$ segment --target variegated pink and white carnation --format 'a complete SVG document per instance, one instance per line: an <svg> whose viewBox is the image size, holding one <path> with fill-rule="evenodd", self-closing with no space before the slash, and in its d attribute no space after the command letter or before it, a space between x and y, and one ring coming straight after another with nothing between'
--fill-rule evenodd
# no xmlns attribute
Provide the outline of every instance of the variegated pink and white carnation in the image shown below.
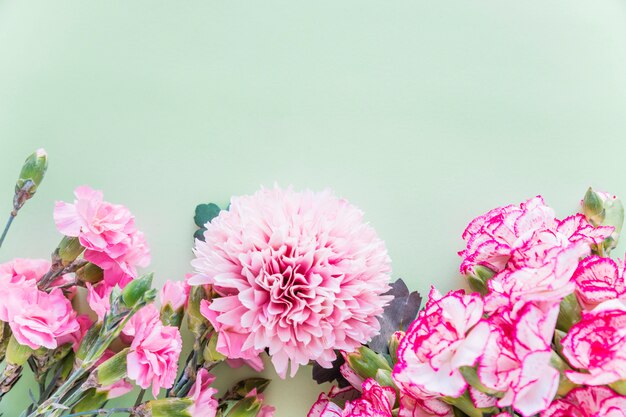
<svg viewBox="0 0 626 417"><path fill-rule="evenodd" d="M466 249L459 253L463 259L461 265L461 273L470 274L477 265L486 267L497 273L507 268L513 270L525 267L539 267L561 249L573 242L582 241L589 245L601 243L613 233L614 228L607 226L593 227L582 214L573 215L561 220L557 219L553 209L545 205L542 197L535 197L517 206L511 205L494 209L472 221L463 233L463 239L467 242Z"/></svg>
<svg viewBox="0 0 626 417"><path fill-rule="evenodd" d="M322 393L307 415L307 417L393 417L393 411L396 400L396 392L394 388L381 386L373 379L370 378L365 380L359 390L351 387L342 389L332 388L329 394ZM338 404L344 404L343 407Z"/></svg>
<svg viewBox="0 0 626 417"><path fill-rule="evenodd" d="M585 387L577 388L569 392L564 398L556 400L544 411L541 413L541 417L626 417L626 397L620 395L608 387L600 386L598 387Z"/></svg>
<svg viewBox="0 0 626 417"><path fill-rule="evenodd" d="M102 192L86 186L81 186L75 189L75 200L73 204L62 202L56 202L54 212L54 218L58 231L69 237L78 237L80 244L85 248L84 259L102 268L104 272L104 278L108 286L118 285L123 286L137 276L137 267L144 267L149 264L150 256L143 233L137 230L135 226L134 217L126 207L104 201Z"/></svg>
<svg viewBox="0 0 626 417"><path fill-rule="evenodd" d="M626 379L626 306L623 300L610 300L601 304L592 311L583 313L581 320L572 327L568 333L561 341L564 356L571 365L578 370L566 371L567 377L574 383L594 386L608 384Z"/></svg>
<svg viewBox="0 0 626 417"><path fill-rule="evenodd" d="M511 407L523 416L531 416L547 408L555 396L559 385L559 371L550 365L552 354L551 343L559 310L559 303L527 303L516 311L503 311L489 318L490 332L485 351L479 362L478 377L485 387L503 394L496 403L500 407Z"/></svg>
<svg viewBox="0 0 626 417"><path fill-rule="evenodd" d="M211 285L220 296L203 306L203 311L219 334L217 350L230 358L254 360L267 348L277 372L284 377L291 363L291 375L295 374L299 366L314 361L329 368L337 350L352 351L370 339L379 329L377 318L390 298L382 295L389 290L390 262L385 246L372 227L363 222L363 213L345 200L337 198L328 191L317 193L309 191L301 192L276 188L259 190L255 195L232 198L229 208L205 225L204 241L196 240L195 257L192 263L196 274L188 280L191 285Z"/></svg>
<svg viewBox="0 0 626 417"><path fill-rule="evenodd" d="M455 291L443 296L434 288L432 288L426 306L411 325L402 339L397 352L398 360L393 372L393 378L400 390L415 398L422 396L460 397L469 386L458 368L465 366L473 366L483 353L485 342L489 337L490 333L488 324L481 320L483 316L483 300L476 294L465 294L463 290Z"/></svg>
<svg viewBox="0 0 626 417"><path fill-rule="evenodd" d="M576 295L581 307L586 310L592 310L604 301L621 298L626 298L625 267L622 261L594 255L584 259L580 263L573 277L576 287Z"/></svg>

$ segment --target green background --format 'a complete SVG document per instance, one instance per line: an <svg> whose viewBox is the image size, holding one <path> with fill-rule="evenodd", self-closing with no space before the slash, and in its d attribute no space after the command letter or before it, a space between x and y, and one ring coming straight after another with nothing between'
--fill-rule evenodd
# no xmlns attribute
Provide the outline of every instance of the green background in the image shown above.
<svg viewBox="0 0 626 417"><path fill-rule="evenodd" d="M0 262L17 256L46 258L59 239L51 218L54 199L72 200L72 189L83 183L104 190L106 199L129 206L148 239L158 280L181 279L190 268L194 206L202 201L226 204L230 196L254 192L260 185L293 185L296 189L329 187L361 208L388 245L395 275L424 293L432 283L445 291L462 285L456 252L463 247L459 234L473 217L497 205L520 201L540 192L562 217L574 210L588 185L625 195L626 107L626 4L622 1L356 1L73 1L0 1L0 191L0 211L9 213L13 184L24 156L43 145L50 154L49 172L40 191L19 216L0 255ZM275 380L267 395L281 417L304 416L320 389L309 379L310 369L302 369L294 380ZM25 383L0 406L7 417L16 416L27 398ZM227 381L252 372L218 372Z"/></svg>

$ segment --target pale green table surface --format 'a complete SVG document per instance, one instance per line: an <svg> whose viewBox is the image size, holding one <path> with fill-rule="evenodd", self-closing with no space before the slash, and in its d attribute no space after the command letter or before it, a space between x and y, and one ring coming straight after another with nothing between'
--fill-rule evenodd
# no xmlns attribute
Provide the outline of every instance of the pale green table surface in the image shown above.
<svg viewBox="0 0 626 417"><path fill-rule="evenodd" d="M181 279L190 268L194 206L202 201L226 204L230 195L251 193L261 185L291 185L298 189L330 187L363 209L388 246L396 275L424 293L433 282L444 291L463 285L457 271L461 232L471 218L497 205L520 201L541 192L562 217L574 209L588 185L626 196L626 4L622 1L363 1L54 1L0 1L0 212L8 214L13 184L23 157L43 145L50 154L49 172L37 197L25 206L0 253L0 262L16 256L46 257L59 239L51 219L54 199L71 200L74 187L84 183L104 190L106 199L129 206L150 243L157 280ZM275 380L267 396L278 408L277 417L303 416L320 391L304 368L294 380ZM0 406L6 417L16 416L26 401L26 384L22 383ZM252 371L221 371L222 385Z"/></svg>

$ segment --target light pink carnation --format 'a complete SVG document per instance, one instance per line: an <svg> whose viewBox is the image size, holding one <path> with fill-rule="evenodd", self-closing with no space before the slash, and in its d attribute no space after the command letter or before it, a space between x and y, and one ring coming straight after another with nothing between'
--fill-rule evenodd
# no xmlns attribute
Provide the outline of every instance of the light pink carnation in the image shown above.
<svg viewBox="0 0 626 417"><path fill-rule="evenodd" d="M486 349L478 368L478 375L482 384L491 389L505 393L497 402L498 407L511 406L523 416L531 416L545 409L551 402L556 394L559 383L559 372L550 366L552 352L551 344L559 309L559 303L538 305L529 303L521 307L515 315L506 311L490 318L491 335L488 340Z"/></svg>
<svg viewBox="0 0 626 417"><path fill-rule="evenodd" d="M314 361L325 367L330 367L337 350L351 351L369 340L380 328L377 318L389 300L389 296L382 296L389 288L390 261L384 244L377 236L373 228L362 222L362 212L344 200L335 198L330 192L314 193L309 191L301 193L275 188L261 190L254 195L233 198L229 210L224 210L206 226L205 242L196 241L195 258L192 263L196 273L189 281L192 285L210 284L221 296L204 307L204 313L219 333L218 351L231 358L254 359L267 348L278 373L284 377L291 361L291 374L295 376L298 366Z"/></svg>
<svg viewBox="0 0 626 417"><path fill-rule="evenodd" d="M362 387L359 387L362 392L359 398L352 398L359 393L351 388L338 389L334 387L328 395L322 393L307 415L307 417L392 417L392 413L396 400L396 392L393 388L380 386L374 379L368 379L363 382ZM331 401L336 400L342 403L348 399L343 408Z"/></svg>
<svg viewBox="0 0 626 417"><path fill-rule="evenodd" d="M524 267L537 267L553 256L553 252L573 242L581 241L587 244L598 244L611 235L613 227L601 227L595 228L589 224L583 215L579 214L560 220L556 219L554 211L546 205L541 197L536 197L516 206L512 205L497 208L473 220L468 226L463 234L463 238L467 243L466 249L458 253L462 256L461 273L470 274L475 266L480 265L491 269L497 273L506 268L514 270Z"/></svg>
<svg viewBox="0 0 626 417"><path fill-rule="evenodd" d="M46 274L50 268L51 264L50 261L43 259L34 259L16 258L8 262L0 264L0 285L7 282L14 283L23 280L38 282L42 276Z"/></svg>
<svg viewBox="0 0 626 417"><path fill-rule="evenodd" d="M589 245L582 242L576 242L564 247L559 247L549 258L545 259L543 264L533 267L527 266L513 271L504 270L488 281L489 293L486 298L487 311L493 312L502 307L515 309L515 305L533 301L542 302L559 302L566 296L574 292L576 285L572 278L580 258L590 253Z"/></svg>
<svg viewBox="0 0 626 417"><path fill-rule="evenodd" d="M482 354L489 335L489 327L486 322L481 321L483 314L483 300L476 294L466 295L462 289L443 296L434 288L430 292L428 303L408 329L401 341L397 352L398 360L393 372L393 378L401 391L417 398L424 392L434 396L460 397L469 386L458 369L463 366L473 366Z"/></svg>
<svg viewBox="0 0 626 417"><path fill-rule="evenodd" d="M67 236L78 237L81 244L86 249L83 258L101 267L104 271L104 277L108 284L126 283L137 275L136 267L144 267L148 265L150 258L143 234L136 230L133 217L128 209L121 205L113 204L103 201L103 195L101 191L94 190L86 186L80 186L75 191L76 199L74 203L56 202L54 212L54 218L58 231Z"/></svg>
<svg viewBox="0 0 626 417"><path fill-rule="evenodd" d="M178 310L183 308L186 306L189 292L189 287L186 282L176 281L171 281L167 280L163 286L160 293L160 297L161 305L164 306L169 304L173 310Z"/></svg>
<svg viewBox="0 0 626 417"><path fill-rule="evenodd" d="M566 371L568 379L577 384L596 385L602 385L626 379L626 308L623 303L617 300L610 300L600 305L591 312L583 313L582 319L572 327L567 335L561 340L564 356L573 367L588 372Z"/></svg>
<svg viewBox="0 0 626 417"><path fill-rule="evenodd" d="M570 391L565 398L554 401L546 410L541 413L541 417L626 417L626 397L618 395L612 390L606 387L582 387Z"/></svg>
<svg viewBox="0 0 626 417"><path fill-rule="evenodd" d="M64 336L58 339L58 345L61 346L71 342L73 351L76 352L78 349L82 340L87 332L93 324L93 322L88 315L82 314L76 317L79 327L76 331L70 334Z"/></svg>
<svg viewBox="0 0 626 417"><path fill-rule="evenodd" d="M89 306L96 314L100 322L103 321L104 317L110 310L110 295L114 287L108 286L104 281L94 285L90 283L86 283L87 293L87 302Z"/></svg>
<svg viewBox="0 0 626 417"><path fill-rule="evenodd" d="M591 310L601 303L608 300L626 297L626 286L624 274L624 264L620 261L616 262L612 259L596 256L591 256L581 261L573 277L573 279L576 284L576 295L582 307L587 310Z"/></svg>
<svg viewBox="0 0 626 417"><path fill-rule="evenodd" d="M192 417L215 417L219 403L214 397L218 390L209 386L214 381L215 377L208 373L207 369L201 368L198 372L194 384L190 390L189 396L193 401L192 406L188 409Z"/></svg>
<svg viewBox="0 0 626 417"><path fill-rule="evenodd" d="M122 331L125 335L133 338L127 358L127 369L128 377L133 380L141 387L145 389L152 386L152 393L156 399L160 388L170 388L173 384L176 377L179 356L182 348L182 341L178 328L170 326L163 326L159 319L158 312L151 303L136 313Z"/></svg>
<svg viewBox="0 0 626 417"><path fill-rule="evenodd" d="M0 289L0 320L8 323L16 339L20 344L29 346L32 350L42 347L53 349L67 341L67 336L79 330L80 326L76 318L76 313L72 308L71 304L60 289L55 289L48 293L38 290L34 280L25 280L14 283L5 283Z"/></svg>

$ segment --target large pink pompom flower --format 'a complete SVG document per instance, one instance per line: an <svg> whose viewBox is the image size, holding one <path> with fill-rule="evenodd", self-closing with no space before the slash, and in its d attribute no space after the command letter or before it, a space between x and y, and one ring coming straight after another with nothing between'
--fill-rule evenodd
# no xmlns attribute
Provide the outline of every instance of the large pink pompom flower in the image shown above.
<svg viewBox="0 0 626 417"><path fill-rule="evenodd" d="M542 412L541 417L626 417L626 397L617 394L608 387L601 386L599 387L583 387L575 389L569 392L566 397L555 401L544 411Z"/></svg>
<svg viewBox="0 0 626 417"><path fill-rule="evenodd" d="M553 210L545 204L541 197L535 197L517 206L511 205L494 209L472 221L463 233L463 238L467 243L466 249L459 253L463 259L460 271L465 274L471 273L476 265L484 266L498 273L506 268L517 269L524 267L537 267L553 256L554 251L573 242L582 241L588 244L598 244L611 235L615 228L604 226L594 228L580 213L561 220L557 219Z"/></svg>
<svg viewBox="0 0 626 417"><path fill-rule="evenodd" d="M567 377L576 384L597 385L603 385L626 379L626 306L619 300L610 300L601 304L592 311L583 314L582 319L571 328L569 332L561 341L564 356L573 367L588 372L566 371Z"/></svg>
<svg viewBox="0 0 626 417"><path fill-rule="evenodd" d="M134 315L122 331L125 335L133 338L127 358L127 371L128 377L136 382L140 387L145 389L151 386L153 395L157 397L160 388L170 388L173 384L176 377L179 356L182 348L182 340L178 328L171 326L163 326L159 318L159 313L154 305L149 304Z"/></svg>
<svg viewBox="0 0 626 417"><path fill-rule="evenodd" d="M389 300L383 293L389 291L390 263L385 246L372 227L362 221L362 212L345 200L336 198L328 191L317 193L309 191L301 193L275 188L261 190L254 195L232 198L229 211L223 211L206 226L205 242L197 240L192 263L196 273L188 282L193 285L210 284L220 295L202 310L219 333L218 351L231 358L254 359L267 347L278 374L284 377L290 361L293 376L299 367L313 360L328 368L336 357L335 350L351 351L369 340L379 329L378 317Z"/></svg>
<svg viewBox="0 0 626 417"><path fill-rule="evenodd" d="M76 201L72 204L61 202L56 202L54 212L54 218L58 231L65 235L78 238L81 244L85 249L84 258L89 261L101 267L104 271L104 277L109 285L124 284L137 275L136 267L146 267L150 260L149 250L146 245L144 235L136 229L133 217L128 209L124 206L103 201L103 195L101 191L94 190L87 186L81 186L75 189Z"/></svg>
<svg viewBox="0 0 626 417"><path fill-rule="evenodd" d="M483 353L485 343L490 334L488 323L481 321L483 314L483 301L477 294L466 295L463 290L453 291L443 297L436 289L432 287L426 306L411 325L402 339L397 352L398 361L393 372L393 379L402 391L413 397L419 398L424 392L434 396L460 397L469 386L458 368L464 366L473 366Z"/></svg>

